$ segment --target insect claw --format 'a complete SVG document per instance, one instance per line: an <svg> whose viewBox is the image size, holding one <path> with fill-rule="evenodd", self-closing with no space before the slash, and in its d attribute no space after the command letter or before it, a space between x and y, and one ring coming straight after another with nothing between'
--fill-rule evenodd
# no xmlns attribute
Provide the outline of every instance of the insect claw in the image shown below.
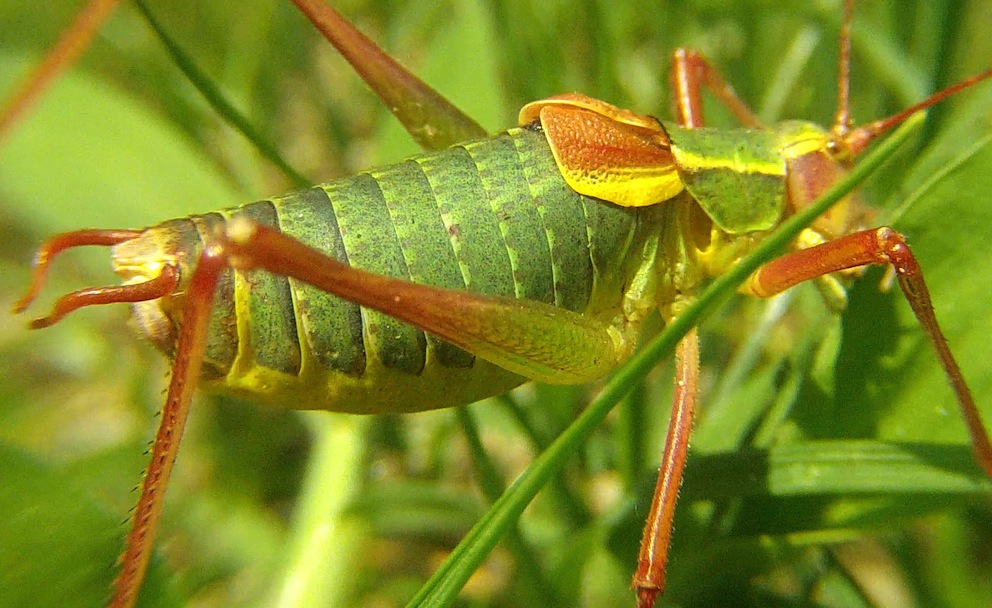
<svg viewBox="0 0 992 608"><path fill-rule="evenodd" d="M36 294L29 293L24 296L15 302L11 309L12 314L20 314L24 312L33 300Z"/></svg>
<svg viewBox="0 0 992 608"><path fill-rule="evenodd" d="M64 315L57 316L53 314L48 316L34 319L29 324L29 328L33 330L47 328L61 320Z"/></svg>
<svg viewBox="0 0 992 608"><path fill-rule="evenodd" d="M637 608L654 608L657 598L660 593L660 590L655 588L641 588L637 590Z"/></svg>

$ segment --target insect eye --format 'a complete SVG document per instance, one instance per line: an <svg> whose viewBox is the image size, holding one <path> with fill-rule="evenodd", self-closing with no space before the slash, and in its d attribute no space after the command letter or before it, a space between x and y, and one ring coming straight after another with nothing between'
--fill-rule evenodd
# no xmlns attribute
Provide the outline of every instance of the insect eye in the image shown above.
<svg viewBox="0 0 992 608"><path fill-rule="evenodd" d="M830 156L839 161L844 161L850 159L851 156L849 147L847 146L845 142L831 138L826 145L826 150Z"/></svg>

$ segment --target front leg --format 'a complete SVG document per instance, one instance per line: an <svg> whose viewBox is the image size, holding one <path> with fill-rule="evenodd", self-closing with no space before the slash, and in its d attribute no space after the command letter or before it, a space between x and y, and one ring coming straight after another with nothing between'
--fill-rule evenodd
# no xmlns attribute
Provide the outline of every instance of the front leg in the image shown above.
<svg viewBox="0 0 992 608"><path fill-rule="evenodd" d="M770 297L802 282L836 272L871 264L891 265L907 300L935 350L939 361L952 387L970 434L975 460L992 477L992 444L970 390L939 326L921 268L902 234L888 227L880 227L842 236L817 246L787 254L768 263L755 272L742 288L743 292L760 297Z"/></svg>

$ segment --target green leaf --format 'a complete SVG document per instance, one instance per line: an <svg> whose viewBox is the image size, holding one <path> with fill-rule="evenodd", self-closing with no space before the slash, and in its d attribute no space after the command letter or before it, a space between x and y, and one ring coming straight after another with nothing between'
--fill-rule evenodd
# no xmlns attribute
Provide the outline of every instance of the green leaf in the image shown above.
<svg viewBox="0 0 992 608"><path fill-rule="evenodd" d="M79 483L79 479L46 465L7 445L0 443L0 523L0 534L3 538L3 550L0 562L5 590L0 606L50 605L87 607L102 604L108 600L121 538L125 532L124 525L103 505L99 504ZM160 606L178 606L180 602L170 599L163 572L158 563L153 562L146 584Z"/></svg>

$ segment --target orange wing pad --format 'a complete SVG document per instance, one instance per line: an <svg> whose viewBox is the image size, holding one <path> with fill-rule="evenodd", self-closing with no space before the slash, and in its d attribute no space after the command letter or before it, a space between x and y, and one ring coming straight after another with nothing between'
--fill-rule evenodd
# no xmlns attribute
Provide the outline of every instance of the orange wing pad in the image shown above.
<svg viewBox="0 0 992 608"><path fill-rule="evenodd" d="M598 198L623 206L636 207L661 203L675 196L684 189L677 172L666 134L657 121L584 96L568 95L529 104L520 112L521 123L539 119L548 139L558 167L569 186L581 194Z"/></svg>

